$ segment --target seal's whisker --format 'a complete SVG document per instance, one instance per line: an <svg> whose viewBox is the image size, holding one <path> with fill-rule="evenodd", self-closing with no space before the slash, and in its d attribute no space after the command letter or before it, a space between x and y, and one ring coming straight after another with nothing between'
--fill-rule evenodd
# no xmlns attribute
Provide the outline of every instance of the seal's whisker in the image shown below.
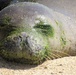
<svg viewBox="0 0 76 75"><path fill-rule="evenodd" d="M49 59L47 60L54 59L55 59L53 55L46 55L46 56L45 60Z"/></svg>
<svg viewBox="0 0 76 75"><path fill-rule="evenodd" d="M53 53L51 53L50 56L51 57L54 59L58 58L58 55L57 55Z"/></svg>
<svg viewBox="0 0 76 75"><path fill-rule="evenodd" d="M65 56L63 55L69 56L69 54L67 52L63 51L59 51L57 50L58 53L60 53L60 55Z"/></svg>
<svg viewBox="0 0 76 75"><path fill-rule="evenodd" d="M49 60L52 59L48 56L46 56L45 60Z"/></svg>
<svg viewBox="0 0 76 75"><path fill-rule="evenodd" d="M69 56L69 54L63 51L54 50L50 52L49 53L48 58L49 56L51 60L51 57L53 59L60 58L66 55L67 56Z"/></svg>
<svg viewBox="0 0 76 75"><path fill-rule="evenodd" d="M62 56L58 54L56 54L57 58L61 58Z"/></svg>

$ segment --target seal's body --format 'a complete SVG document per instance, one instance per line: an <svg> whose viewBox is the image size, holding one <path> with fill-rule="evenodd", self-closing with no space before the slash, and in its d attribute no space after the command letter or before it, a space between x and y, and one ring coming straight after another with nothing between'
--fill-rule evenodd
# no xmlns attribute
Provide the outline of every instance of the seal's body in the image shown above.
<svg viewBox="0 0 76 75"><path fill-rule="evenodd" d="M0 12L0 55L1 55L5 58L10 60L14 60L20 62L32 64L37 64L43 61L48 58L52 58L51 59L60 57L65 56L72 55L76 55L76 26L74 21L68 17L58 13L41 4L28 2L23 2L19 3L13 4L7 7L1 11Z"/></svg>

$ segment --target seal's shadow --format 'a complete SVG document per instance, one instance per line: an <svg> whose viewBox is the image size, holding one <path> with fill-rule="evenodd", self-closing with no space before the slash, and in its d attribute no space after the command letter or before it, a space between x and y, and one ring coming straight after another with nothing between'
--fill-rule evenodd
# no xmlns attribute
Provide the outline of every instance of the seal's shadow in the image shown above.
<svg viewBox="0 0 76 75"><path fill-rule="evenodd" d="M23 70L27 69L26 70L33 68L38 66L36 65L30 65L22 64L14 62L11 62L7 61L0 57L0 68L4 68L17 70L19 69Z"/></svg>

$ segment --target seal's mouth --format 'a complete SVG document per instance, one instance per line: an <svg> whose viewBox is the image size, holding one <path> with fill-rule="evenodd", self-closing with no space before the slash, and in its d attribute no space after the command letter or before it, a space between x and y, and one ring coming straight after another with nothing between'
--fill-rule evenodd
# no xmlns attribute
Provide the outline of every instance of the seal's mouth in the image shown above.
<svg viewBox="0 0 76 75"><path fill-rule="evenodd" d="M29 36L24 32L23 31L22 35L18 36L17 35L15 36L11 36L5 39L4 43L3 41L3 46L1 54L2 53L4 57L5 58L6 58L10 60L15 60L15 61L19 59L20 60L22 61L20 62L24 62L24 60L26 64L28 61L32 61L28 63L32 63L31 62L34 64L38 62L39 64L39 61L43 59L43 56L45 51L44 48L45 50L45 45L42 45L42 41L41 40L34 37L33 36ZM40 42L41 41L41 44Z"/></svg>

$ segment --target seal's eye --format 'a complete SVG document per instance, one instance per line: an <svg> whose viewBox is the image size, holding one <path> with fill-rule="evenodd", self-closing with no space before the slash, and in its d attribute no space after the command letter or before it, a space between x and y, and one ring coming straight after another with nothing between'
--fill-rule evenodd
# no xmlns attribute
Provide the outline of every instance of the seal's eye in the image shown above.
<svg viewBox="0 0 76 75"><path fill-rule="evenodd" d="M45 25L42 24L38 24L35 26L34 27L37 31L38 32L46 36L54 37L52 36L54 36L54 30L52 26L48 24L43 24Z"/></svg>
<svg viewBox="0 0 76 75"><path fill-rule="evenodd" d="M10 32L14 31L16 28L15 26L11 25L11 18L8 16L6 16L1 19L0 20L0 32L4 33L3 34L3 35L8 36ZM6 33L6 34L5 35L5 33Z"/></svg>
<svg viewBox="0 0 76 75"><path fill-rule="evenodd" d="M3 28L10 25L11 18L7 16L1 19L0 20L0 28Z"/></svg>

